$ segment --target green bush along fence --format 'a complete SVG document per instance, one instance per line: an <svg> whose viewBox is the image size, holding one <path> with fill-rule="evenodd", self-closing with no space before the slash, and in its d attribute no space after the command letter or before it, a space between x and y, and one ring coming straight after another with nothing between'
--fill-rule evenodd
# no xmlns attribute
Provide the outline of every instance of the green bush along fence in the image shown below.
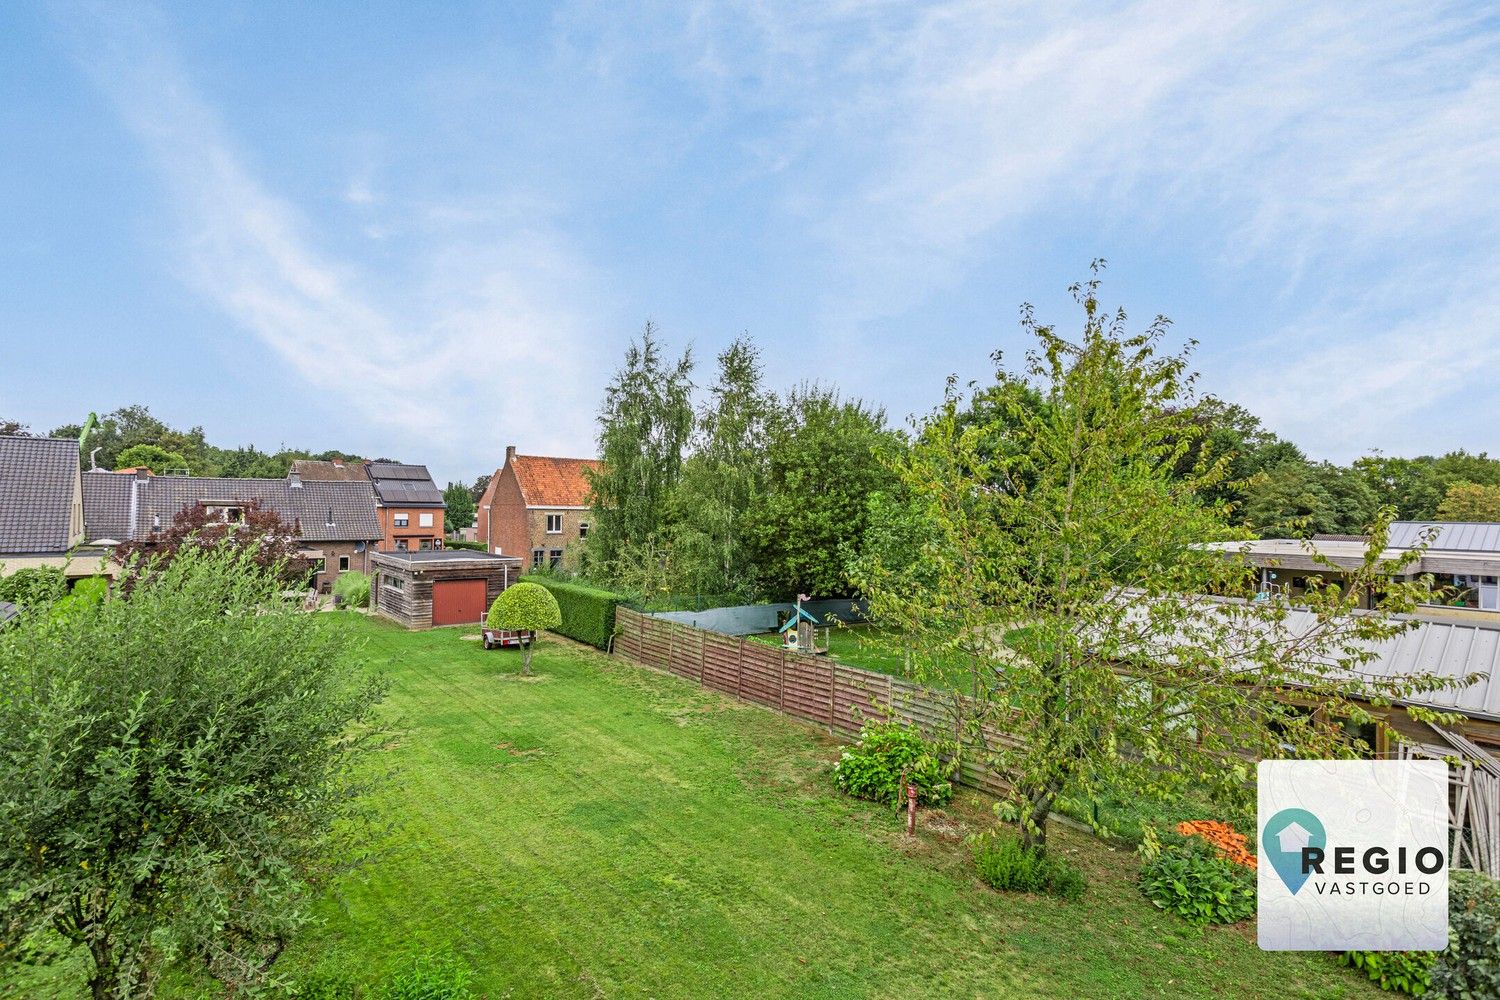
<svg viewBox="0 0 1500 1000"><path fill-rule="evenodd" d="M604 650L615 631L617 609L625 598L619 594L538 574L524 576L523 580L539 584L549 590L557 600L562 617L562 625L554 630L561 634Z"/></svg>

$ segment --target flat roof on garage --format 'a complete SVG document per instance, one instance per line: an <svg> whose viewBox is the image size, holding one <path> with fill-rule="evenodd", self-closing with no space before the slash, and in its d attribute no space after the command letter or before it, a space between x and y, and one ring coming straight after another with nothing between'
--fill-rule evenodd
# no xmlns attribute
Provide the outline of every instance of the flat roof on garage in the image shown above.
<svg viewBox="0 0 1500 1000"><path fill-rule="evenodd" d="M381 552L374 554L373 561L383 563L391 561L419 565L468 563L496 565L521 563L520 557L497 555L469 550L443 549L431 550Z"/></svg>

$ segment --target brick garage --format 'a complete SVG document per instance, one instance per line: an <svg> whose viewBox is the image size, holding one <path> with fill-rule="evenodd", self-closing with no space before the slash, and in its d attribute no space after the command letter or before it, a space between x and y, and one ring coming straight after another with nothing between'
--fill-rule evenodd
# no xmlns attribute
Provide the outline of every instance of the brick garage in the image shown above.
<svg viewBox="0 0 1500 1000"><path fill-rule="evenodd" d="M413 629L456 624L478 624L498 594L517 580L522 571L521 559L463 550L429 550L374 553L371 558L372 606L382 615Z"/></svg>

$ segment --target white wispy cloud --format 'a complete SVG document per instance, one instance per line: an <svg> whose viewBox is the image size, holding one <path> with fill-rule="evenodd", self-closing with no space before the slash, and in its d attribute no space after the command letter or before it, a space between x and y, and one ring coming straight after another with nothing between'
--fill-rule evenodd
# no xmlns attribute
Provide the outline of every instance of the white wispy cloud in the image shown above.
<svg viewBox="0 0 1500 1000"><path fill-rule="evenodd" d="M261 182L213 107L201 95L172 52L169 26L149 11L99 6L84 16L63 15L80 59L148 154L178 222L170 266L234 323L227 336L252 335L271 349L291 373L362 418L358 426L340 427L338 437L467 471L502 458L505 443L569 452L590 446L597 378L581 369L593 334L569 304L592 279L543 220L497 233L458 225L430 230L399 281L373 277L322 248L303 212ZM342 196L363 211L378 201L367 180L356 177ZM535 372L543 370L556 407L537 407ZM378 220L355 227L373 239L386 234Z"/></svg>
<svg viewBox="0 0 1500 1000"><path fill-rule="evenodd" d="M1197 243L1163 250L1234 285L1244 277L1283 289L1275 315L1226 317L1256 345L1252 351L1212 342L1219 391L1259 407L1276 428L1343 453L1355 445L1326 429L1357 404L1364 409L1362 441L1409 438L1401 421L1466 389L1491 391L1485 367L1500 345L1491 289L1500 261L1500 19L1473 5L1414 2L1349 5L1294 2L1184 4L1177 2L999 4L958 0L920 6L866 2L795 8L703 3L682 33L683 66L704 88L787 110L782 125L762 138L768 171L792 175L799 189L787 200L827 242L830 276L819 325L855 343L867 324L918 305L966 277L1008 240L1046 233L1048 217L1097 216L1101 233L1195 232ZM1392 371L1404 372L1400 406L1387 407L1380 395ZM849 352L877 365L879 351ZM1335 377L1337 391L1313 391Z"/></svg>

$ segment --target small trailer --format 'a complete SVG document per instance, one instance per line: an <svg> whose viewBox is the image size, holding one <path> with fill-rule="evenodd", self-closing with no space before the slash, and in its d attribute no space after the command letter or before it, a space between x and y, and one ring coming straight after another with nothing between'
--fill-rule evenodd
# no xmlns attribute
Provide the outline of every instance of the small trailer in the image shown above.
<svg viewBox="0 0 1500 1000"><path fill-rule="evenodd" d="M535 641L535 631L508 630L494 629L484 626L482 630L483 646L486 650L497 648L518 648Z"/></svg>

